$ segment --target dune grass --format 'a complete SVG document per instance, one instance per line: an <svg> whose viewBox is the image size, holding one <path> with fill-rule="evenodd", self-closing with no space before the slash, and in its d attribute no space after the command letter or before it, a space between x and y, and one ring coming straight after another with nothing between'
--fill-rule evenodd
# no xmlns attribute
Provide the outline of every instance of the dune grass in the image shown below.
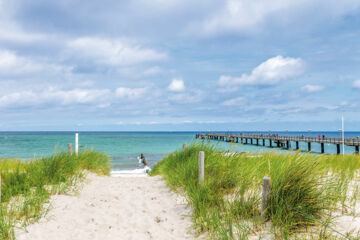
<svg viewBox="0 0 360 240"><path fill-rule="evenodd" d="M193 220L200 233L207 232L212 239L247 239L251 235L261 236L261 232L269 225L273 238L278 239L298 238L299 234L309 229L319 229L316 233L311 235L311 239L323 239L332 236L328 227L332 217L331 213L340 209L350 209L349 202L356 202L358 192L349 197L347 193L351 182L359 179L360 160L359 156L351 155L347 156L303 154L299 152L288 154L266 153L254 155L245 153L236 155L217 150L211 145L204 143L195 143L183 150L170 154L153 168L151 175L162 175L173 189L184 193L193 209ZM262 180L264 176L271 177L271 188L270 201L264 216L260 213ZM198 151L205 151L205 181L201 186L198 182Z"/></svg>
<svg viewBox="0 0 360 240"><path fill-rule="evenodd" d="M111 169L109 157L105 154L91 150L85 150L80 152L77 156L74 154L70 155L64 152L58 153L51 156L29 161L25 161L6 159L0 160L0 168L2 180L1 185L0 228L0 239L14 239L14 227L22 227L40 218L47 211L44 205L52 194L67 192L76 185L77 181L83 177L85 170L93 172L102 175L108 175Z"/></svg>

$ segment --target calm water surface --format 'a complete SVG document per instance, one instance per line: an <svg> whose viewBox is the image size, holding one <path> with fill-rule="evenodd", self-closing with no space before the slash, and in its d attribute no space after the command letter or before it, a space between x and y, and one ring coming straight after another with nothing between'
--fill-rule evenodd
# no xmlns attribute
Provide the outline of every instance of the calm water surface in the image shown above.
<svg viewBox="0 0 360 240"><path fill-rule="evenodd" d="M196 132L79 132L79 144L84 148L90 148L107 153L111 157L114 170L139 168L137 158L140 153L144 153L150 165L153 165L169 153L181 148L183 143L191 143L194 139ZM74 143L74 132L0 132L0 157L27 159L50 155L55 152L62 151L67 149L67 143ZM218 148L236 151L251 151L255 152L264 151L273 151L288 152L285 150L259 146L234 144L212 141ZM282 135L291 135L296 136L300 135L311 136L325 135L327 137L339 137L342 135L338 132L270 132ZM336 153L336 146L331 144L324 147L327 153ZM360 132L346 132L344 137L355 138L360 135ZM313 143L312 148L313 152L320 152L320 144ZM354 153L354 148L345 146L345 153ZM300 143L300 148L307 149L307 143ZM263 134L268 134L268 132L263 132ZM294 142L291 147L295 147Z"/></svg>

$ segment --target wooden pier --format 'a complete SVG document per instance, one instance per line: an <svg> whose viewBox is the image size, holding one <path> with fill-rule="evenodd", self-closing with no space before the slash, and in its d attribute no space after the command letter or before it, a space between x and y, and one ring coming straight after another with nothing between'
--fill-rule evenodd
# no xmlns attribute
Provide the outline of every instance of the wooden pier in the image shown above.
<svg viewBox="0 0 360 240"><path fill-rule="evenodd" d="M295 142L295 149L298 150L299 148L299 142L306 142L308 147L308 151L312 151L311 150L312 143L316 143L320 144L321 148L321 153L325 153L325 144L335 144L337 149L337 154L340 154L340 147L343 143L343 139L341 138L316 137L294 136L280 136L276 134L268 135L258 134L260 135L244 134L237 134L215 133L196 133L196 138L222 141L231 142L237 143L258 145L267 146L266 141L269 147L280 147L288 149L292 148L291 147L291 142ZM357 138L344 138L344 144L348 146L353 146L356 154L360 154L359 153L360 140L358 136Z"/></svg>

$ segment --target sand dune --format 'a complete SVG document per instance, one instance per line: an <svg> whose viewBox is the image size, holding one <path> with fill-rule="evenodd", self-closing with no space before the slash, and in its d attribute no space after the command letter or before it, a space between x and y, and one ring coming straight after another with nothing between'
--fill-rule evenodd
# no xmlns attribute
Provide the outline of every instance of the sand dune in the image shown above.
<svg viewBox="0 0 360 240"><path fill-rule="evenodd" d="M56 195L51 198L51 210L46 216L38 222L27 227L27 232L19 230L16 234L17 239L22 240L33 239L39 240L43 239L58 240L111 239L124 239L128 240L149 239L192 239L196 238L191 234L191 226L190 211L186 206L185 200L181 197L171 192L164 181L159 177L150 177L146 175L117 175L117 177L101 177L90 174L87 178L88 183L84 185L78 196Z"/></svg>

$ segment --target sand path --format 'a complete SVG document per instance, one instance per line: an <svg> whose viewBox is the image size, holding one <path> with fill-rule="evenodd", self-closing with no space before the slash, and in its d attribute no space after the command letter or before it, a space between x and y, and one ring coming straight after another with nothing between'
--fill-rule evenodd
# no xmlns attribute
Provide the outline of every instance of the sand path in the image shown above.
<svg viewBox="0 0 360 240"><path fill-rule="evenodd" d="M171 192L164 181L161 177L135 176L101 177L90 174L87 178L87 182L77 196L57 195L51 197L51 209L47 215L38 222L27 227L27 232L19 231L16 234L16 239L21 240L30 239L35 240L58 240L115 239L137 240L142 239L162 239L166 240L175 239L194 239L193 235L189 234L189 229L191 225L191 221L189 217L190 211L187 207L183 198Z"/></svg>

